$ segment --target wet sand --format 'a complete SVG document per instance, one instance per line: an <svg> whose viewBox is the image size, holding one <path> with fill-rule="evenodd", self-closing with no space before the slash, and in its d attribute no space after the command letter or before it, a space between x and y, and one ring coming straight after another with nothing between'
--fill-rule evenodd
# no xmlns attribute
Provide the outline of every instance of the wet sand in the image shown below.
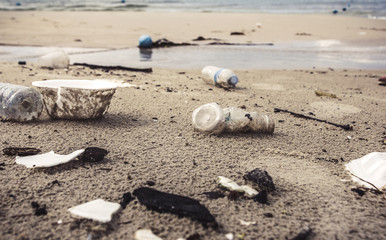
<svg viewBox="0 0 386 240"><path fill-rule="evenodd" d="M1 147L35 147L45 152L54 151L60 154L68 154L75 150L92 146L104 148L110 152L102 162L87 163L76 160L66 164L47 169L28 169L15 163L15 157L0 155L0 231L4 239L86 239L89 235L94 239L134 239L134 231L148 227L162 239L190 238L197 233L201 239L226 239L224 234L233 233L236 239L292 239L305 227L310 227L312 239L382 239L386 237L385 224L385 195L358 187L344 170L345 164L370 152L385 151L385 126L386 96L385 87L378 85L378 77L385 75L385 70L337 69L259 70L252 69L236 71L240 81L236 88L228 91L205 83L199 69L153 69L153 73L92 70L84 67L72 66L67 70L55 70L41 69L31 64L21 66L14 63L2 63L0 67L0 81L28 86L34 81L49 79L116 79L136 86L117 89L107 114L101 119L82 121L53 120L44 112L39 120L28 123L0 122ZM330 29L338 26L314 28L301 21L301 27L288 27L282 34L271 32L260 16L270 19L275 27L281 24L272 19L283 19L287 16L240 14L252 21L249 28L225 14L204 13L197 19L188 14L178 22L170 23L163 28L141 29L145 21L122 24L119 17L150 16L150 13L72 13L7 12L0 15L0 31L3 43L51 46L112 47L135 46L139 34L148 33L175 41L182 41L202 35L206 37L219 37L233 40L228 32L247 30L247 35L237 37L237 42L287 41L298 38L295 32L311 32L313 40L327 38L371 44L384 39L384 31L370 31L365 39L358 33L361 27L380 28L382 21L328 16L294 16L294 19L321 18L327 23L337 19L350 25L341 25L340 32L335 35ZM210 211L219 225L218 229L206 227L194 220L148 210L136 200L132 201L107 224L73 218L66 209L98 198L119 203L123 194L144 186L196 199ZM237 106L266 114L276 120L275 134L238 133L215 136L194 132L191 123L191 115L194 109L208 102L218 102L222 107ZM218 176L228 177L240 184L244 184L243 175L257 167L271 174L277 190L268 194L268 204L262 204L244 197L234 200L228 198L229 193L220 188L216 182ZM354 129L350 132L328 124L294 117L286 113L275 113L274 108L284 109L341 124L350 124ZM217 26L197 28L196 22L208 18L218 19L218 15L230 20L230 25L215 21ZM52 19L56 14L58 28L50 21L42 21L42 25L24 26L28 18L32 24L37 19ZM209 191L222 191L227 197L211 200L202 193ZM35 216L32 201L46 207L47 215ZM338 98L319 97L315 93L316 89L336 94ZM262 22L266 35L257 38L256 21ZM125 36L125 27L133 29L125 41L116 36ZM186 20L196 31L188 31L182 27ZM112 16L102 23L95 21L104 14ZM170 19L167 14L153 13L164 20ZM114 38L102 32L110 33L114 28L117 33ZM92 24L84 29L78 20ZM257 222L248 226L242 225L240 221ZM98 28L112 23L112 28ZM74 32L65 32L75 26ZM219 29L222 33L211 35Z"/></svg>

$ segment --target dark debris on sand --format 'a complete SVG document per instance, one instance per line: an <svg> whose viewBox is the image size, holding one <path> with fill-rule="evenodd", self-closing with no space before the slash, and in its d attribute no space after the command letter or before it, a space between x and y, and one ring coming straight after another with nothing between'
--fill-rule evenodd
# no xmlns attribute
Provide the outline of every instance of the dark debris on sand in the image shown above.
<svg viewBox="0 0 386 240"><path fill-rule="evenodd" d="M141 204L145 205L148 209L156 211L162 213L172 213L177 215L181 217L188 217L192 219L200 222L204 224L209 224L216 228L217 226L216 220L206 207L202 205L196 200L188 197L167 193L163 192L150 188L144 187L136 189L133 193L138 199Z"/></svg>
<svg viewBox="0 0 386 240"><path fill-rule="evenodd" d="M255 169L243 176L244 179L247 180L251 181L258 185L259 188L262 192L262 190L266 190L268 192L276 191L274 190L276 189L271 176L269 175L267 171L262 170L258 168L257 168Z"/></svg>

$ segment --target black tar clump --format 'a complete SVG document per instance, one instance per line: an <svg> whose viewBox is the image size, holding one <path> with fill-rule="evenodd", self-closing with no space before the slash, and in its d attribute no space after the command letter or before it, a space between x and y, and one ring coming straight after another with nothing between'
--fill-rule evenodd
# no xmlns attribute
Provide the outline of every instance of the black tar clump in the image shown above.
<svg viewBox="0 0 386 240"><path fill-rule="evenodd" d="M102 161L104 158L108 153L108 151L104 149L96 147L87 147L84 152L80 155L79 159L82 161L91 162L95 162Z"/></svg>
<svg viewBox="0 0 386 240"><path fill-rule="evenodd" d="M258 168L255 169L243 176L244 179L247 180L251 181L255 183L259 186L260 190L265 190L268 192L274 191L276 189L271 176L265 171Z"/></svg>

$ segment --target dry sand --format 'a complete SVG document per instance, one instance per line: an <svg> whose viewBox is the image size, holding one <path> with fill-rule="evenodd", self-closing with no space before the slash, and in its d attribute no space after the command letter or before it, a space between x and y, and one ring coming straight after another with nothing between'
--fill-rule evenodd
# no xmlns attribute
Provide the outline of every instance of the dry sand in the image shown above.
<svg viewBox="0 0 386 240"><path fill-rule="evenodd" d="M76 161L48 169L28 169L15 163L15 157L0 155L0 231L2 239L86 239L91 232L92 239L134 239L134 231L147 227L164 239L188 238L198 233L201 239L225 239L225 233L234 233L236 239L292 239L306 226L312 229L313 239L386 239L385 195L365 190L363 197L351 190L357 188L343 168L345 164L370 152L385 151L385 128L386 96L385 87L377 85L377 80L386 71L320 69L236 71L240 81L236 89L228 91L204 83L199 69L193 70L176 69L172 70L156 69L150 74L136 72L91 70L87 68L71 66L68 71L40 69L32 65L20 66L15 63L2 63L0 67L0 81L28 86L34 81L49 79L88 79L101 78L124 80L139 87L119 88L113 98L108 113L101 119L85 121L51 120L45 112L38 121L28 123L0 122L1 147L35 147L47 152L52 150L60 154L67 154L77 149L93 146L105 148L110 152L104 161L97 163L84 163ZM287 41L305 37L296 36L296 32L311 33L310 39L339 39L372 44L385 39L383 31L369 30L366 39L359 34L362 28L381 28L385 22L365 19L323 16L287 16L243 14L209 14L119 13L1 12L0 17L1 43L14 44L103 47L134 46L140 34L147 33L177 41L184 41L198 36L228 38L231 31L246 31L247 35L237 38L237 42ZM190 219L148 210L135 200L106 224L72 218L66 209L98 198L119 203L123 194L147 185L147 181L154 181L154 189L198 199L215 217L220 227L217 231ZM191 123L192 110L208 102L217 102L224 106L245 106L247 110L265 113L277 121L274 135L241 133L212 136L194 132ZM244 183L243 175L256 168L265 169L272 177L277 190L268 196L268 205L243 198L234 201L227 198L209 199L202 192L221 190L216 182L217 176L229 177L240 184ZM294 117L286 113L274 113L274 108L282 108L338 123L352 125L354 130L348 131L323 123ZM35 216L31 205L33 201L46 206L47 215ZM315 96L315 88L336 94L339 99ZM164 20L166 24L150 24L149 15ZM249 226L240 225L240 220L257 222ZM197 22L211 20L214 24L201 26ZM290 25L281 33L277 28L285 23ZM264 28L256 29L255 22L262 22ZM296 19L303 19L296 25L288 24ZM315 18L320 20L316 25L310 24ZM181 21L171 21L173 16ZM270 31L269 25L277 27Z"/></svg>

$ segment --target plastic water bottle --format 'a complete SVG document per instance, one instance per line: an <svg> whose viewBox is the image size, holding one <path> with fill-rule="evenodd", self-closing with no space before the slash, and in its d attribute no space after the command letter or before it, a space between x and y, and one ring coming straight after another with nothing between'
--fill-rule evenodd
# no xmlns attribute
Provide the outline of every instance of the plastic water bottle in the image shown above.
<svg viewBox="0 0 386 240"><path fill-rule="evenodd" d="M137 47L142 48L150 48L152 45L152 40L150 36L148 35L141 35L139 39L139 46Z"/></svg>
<svg viewBox="0 0 386 240"><path fill-rule="evenodd" d="M207 83L212 84L218 85L225 88L235 87L238 82L238 78L234 72L232 70L226 69L221 68L213 66L207 66L202 69L201 73L205 75L208 77L204 79Z"/></svg>
<svg viewBox="0 0 386 240"><path fill-rule="evenodd" d="M210 103L201 106L194 110L192 117L192 121L194 129L201 132L216 134L219 134L223 132L241 132L248 131L262 133L274 133L275 122L266 115L260 114L256 112L248 112L240 108L235 107L231 107L222 109L217 103Z"/></svg>
<svg viewBox="0 0 386 240"><path fill-rule="evenodd" d="M57 52L52 52L42 56L39 58L38 59L36 63L41 67L52 68L57 69L61 69L68 68L70 61L68 56L65 52L61 51L55 51Z"/></svg>
<svg viewBox="0 0 386 240"><path fill-rule="evenodd" d="M0 119L3 120L17 121L21 122L33 120L38 118L42 112L43 106L42 99L40 93L36 90L32 88L23 86L16 85L5 83L0 83Z"/></svg>
<svg viewBox="0 0 386 240"><path fill-rule="evenodd" d="M274 131L275 126L275 122L266 115L260 114L256 112L251 112L248 117L250 120L249 127L250 131L264 133L273 133Z"/></svg>

